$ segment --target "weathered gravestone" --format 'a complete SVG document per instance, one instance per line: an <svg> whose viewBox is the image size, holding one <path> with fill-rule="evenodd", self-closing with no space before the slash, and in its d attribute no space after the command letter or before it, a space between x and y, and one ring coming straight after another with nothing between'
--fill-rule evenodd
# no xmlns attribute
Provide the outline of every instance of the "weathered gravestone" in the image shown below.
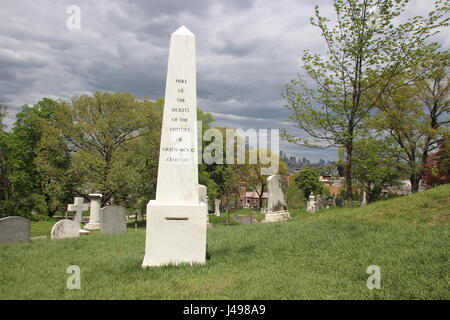
<svg viewBox="0 0 450 320"><path fill-rule="evenodd" d="M268 177L267 181L268 199L268 203L267 212L265 216L264 222L272 222L281 221L285 220L290 219L290 215L288 211L286 195L285 196L286 185L286 181L283 176L279 175L273 175Z"/></svg>
<svg viewBox="0 0 450 320"><path fill-rule="evenodd" d="M366 191L363 191L363 194L361 203L361 207L364 206L366 206L367 205L367 201L366 196L367 198L366 193Z"/></svg>
<svg viewBox="0 0 450 320"><path fill-rule="evenodd" d="M336 197L335 198L335 205L338 207L343 207L344 205L344 201L342 197L338 196Z"/></svg>
<svg viewBox="0 0 450 320"><path fill-rule="evenodd" d="M51 234L51 239L57 239L74 238L79 237L80 233L79 232L79 227L77 223L71 220L67 219L64 219L59 221L52 227Z"/></svg>
<svg viewBox="0 0 450 320"><path fill-rule="evenodd" d="M261 222L258 222L256 217L255 216L241 215L234 215L233 218L236 221L243 224L256 224Z"/></svg>
<svg viewBox="0 0 450 320"><path fill-rule="evenodd" d="M162 127L156 196L156 200L152 200L148 203L147 210L146 245L143 267L185 263L191 264L196 263L202 264L206 262L206 249L207 205L199 202L198 175L197 118L195 36L183 25L171 35Z"/></svg>
<svg viewBox="0 0 450 320"><path fill-rule="evenodd" d="M203 185L198 185L199 195L199 202L206 204L208 204L207 187Z"/></svg>
<svg viewBox="0 0 450 320"><path fill-rule="evenodd" d="M308 200L307 207L307 212L310 214L314 213L316 211L317 207L316 198L313 193L312 191L311 193Z"/></svg>
<svg viewBox="0 0 450 320"><path fill-rule="evenodd" d="M73 221L81 228L82 212L87 210L89 209L89 205L88 204L84 204L84 198L82 197L75 197L74 202L74 204L68 204L67 211L71 212L75 212L75 215Z"/></svg>
<svg viewBox="0 0 450 320"><path fill-rule="evenodd" d="M89 231L81 229L82 213L87 210L89 209L89 204L84 204L84 198L82 197L75 197L74 202L74 204L69 204L67 208L67 211L71 212L75 212L75 216L73 221L78 225L79 230L80 234L89 234Z"/></svg>
<svg viewBox="0 0 450 320"><path fill-rule="evenodd" d="M206 204L208 207L208 200L207 191L207 187L203 185L199 185L198 187L199 193L199 202L202 203ZM207 214L207 227L212 227L212 225L209 221L209 217Z"/></svg>
<svg viewBox="0 0 450 320"><path fill-rule="evenodd" d="M219 199L215 199L215 214L216 216L220 216L221 215L220 208L221 200Z"/></svg>
<svg viewBox="0 0 450 320"><path fill-rule="evenodd" d="M105 235L112 234L123 233L127 231L126 213L126 209L123 207L114 205L105 207L100 210L99 220L100 228L100 232Z"/></svg>
<svg viewBox="0 0 450 320"><path fill-rule="evenodd" d="M0 218L0 244L13 243L22 242L26 242L30 241L30 226L31 224L29 219L23 217L17 216L8 216L10 217Z"/></svg>
<svg viewBox="0 0 450 320"><path fill-rule="evenodd" d="M326 197L322 195L317 195L316 198L316 209L319 210L327 209L328 207L328 202Z"/></svg>
<svg viewBox="0 0 450 320"><path fill-rule="evenodd" d="M85 229L93 230L98 229L100 228L100 224L99 217L101 206L101 202L102 194L89 194L90 200L91 200L90 207L90 215L88 224L85 225Z"/></svg>

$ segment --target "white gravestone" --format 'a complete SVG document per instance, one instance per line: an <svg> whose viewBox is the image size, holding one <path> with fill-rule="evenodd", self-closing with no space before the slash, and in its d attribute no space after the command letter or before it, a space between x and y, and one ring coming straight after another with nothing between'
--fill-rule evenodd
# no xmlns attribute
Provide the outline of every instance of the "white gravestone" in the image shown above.
<svg viewBox="0 0 450 320"><path fill-rule="evenodd" d="M101 234L107 235L108 234L112 234L123 233L127 231L126 213L126 209L123 207L114 205L105 207L100 210L100 228Z"/></svg>
<svg viewBox="0 0 450 320"><path fill-rule="evenodd" d="M57 239L74 238L79 237L80 233L79 232L79 225L75 222L71 220L67 219L64 219L59 221L52 227L51 234L51 239Z"/></svg>
<svg viewBox="0 0 450 320"><path fill-rule="evenodd" d="M290 219L290 213L288 212L287 201L285 193L286 187L286 181L283 176L279 175L273 175L268 177L267 181L268 199L268 203L267 212L265 216L264 222L272 222L281 221L285 220Z"/></svg>
<svg viewBox="0 0 450 320"><path fill-rule="evenodd" d="M199 193L199 202L201 203L205 203L208 207L208 200L207 191L207 187L203 185L198 185ZM212 225L213 224L209 223L209 218L208 213L207 215L207 227L211 227ZM207 213L209 212L205 212Z"/></svg>
<svg viewBox="0 0 450 320"><path fill-rule="evenodd" d="M81 229L82 212L88 210L89 208L89 204L84 204L84 200L83 197L75 197L74 202L74 204L69 204L67 208L67 211L72 212L76 212L75 215L74 220L73 220L78 226L80 234L89 234L89 232L85 230Z"/></svg>
<svg viewBox="0 0 450 320"><path fill-rule="evenodd" d="M96 229L100 229L100 221L99 214L101 207L101 202L102 194L89 194L90 200L91 198L90 211L90 215L88 224L85 225L85 229L94 230Z"/></svg>
<svg viewBox="0 0 450 320"><path fill-rule="evenodd" d="M26 242L30 241L30 225L31 223L29 219L23 217L17 216L8 216L10 217L0 218L0 244L14 243L21 242Z"/></svg>
<svg viewBox="0 0 450 320"><path fill-rule="evenodd" d="M316 210L316 200L314 195L311 191L311 194L310 194L307 206L307 212L310 213L310 214L315 212Z"/></svg>
<svg viewBox="0 0 450 320"><path fill-rule="evenodd" d="M198 185L199 195L199 202L202 203L202 202L206 204L206 205L208 204L207 187L203 185Z"/></svg>
<svg viewBox="0 0 450 320"><path fill-rule="evenodd" d="M221 215L220 208L221 200L219 199L215 199L215 214L216 216L220 216Z"/></svg>
<svg viewBox="0 0 450 320"><path fill-rule="evenodd" d="M184 263L191 264L195 263L202 264L206 262L206 246L207 204L199 202L198 173L197 127L196 68L195 37L184 25L171 35L162 127L156 196L156 200L151 200L147 206L146 246L143 267L148 267Z"/></svg>
<svg viewBox="0 0 450 320"><path fill-rule="evenodd" d="M366 193L366 191L363 191L363 197L361 203L361 207L365 206L367 205L367 201L366 196L367 198Z"/></svg>

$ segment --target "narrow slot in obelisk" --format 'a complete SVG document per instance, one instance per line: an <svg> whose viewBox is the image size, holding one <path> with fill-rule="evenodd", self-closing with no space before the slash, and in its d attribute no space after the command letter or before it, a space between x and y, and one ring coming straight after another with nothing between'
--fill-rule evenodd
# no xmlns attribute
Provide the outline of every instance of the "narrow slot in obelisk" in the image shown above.
<svg viewBox="0 0 450 320"><path fill-rule="evenodd" d="M156 199L149 202L147 206L146 245L143 267L147 267L186 263L206 263L206 245L207 205L199 202L198 183L197 127L196 68L196 52L195 35L183 26L171 35L162 126L157 185Z"/></svg>

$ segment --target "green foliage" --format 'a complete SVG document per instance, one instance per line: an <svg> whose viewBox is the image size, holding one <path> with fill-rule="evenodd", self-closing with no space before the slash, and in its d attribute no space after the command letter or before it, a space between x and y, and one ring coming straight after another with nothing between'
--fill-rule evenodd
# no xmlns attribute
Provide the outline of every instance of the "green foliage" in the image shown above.
<svg viewBox="0 0 450 320"><path fill-rule="evenodd" d="M116 93L96 92L91 96L86 95L74 96L71 102L59 101L56 106L54 114L54 126L47 131L41 144L41 151L40 164L41 168L49 168L49 179L59 181L64 180L63 175L67 176L68 182L72 180L72 190L77 194L87 197L88 193L103 193L102 205L114 198L115 203L124 204L127 200L129 194L133 194L137 189L148 182L146 175L150 166L157 166L154 149L157 145L159 150L159 136L157 142L141 148L146 140L142 137L146 135L157 136L151 134L153 129L159 131L161 120L161 113L157 103L139 99L128 93ZM64 164L67 154L70 154L70 167L59 167ZM61 140L54 137L62 137Z"/></svg>
<svg viewBox="0 0 450 320"><path fill-rule="evenodd" d="M382 190L389 187L397 185L400 177L398 169L396 168L398 163L396 153L392 142L389 138L384 140L372 138L364 138L355 142L354 147L354 155L355 157L353 169L353 176L363 187L367 194L367 199L369 203L380 199Z"/></svg>
<svg viewBox="0 0 450 320"><path fill-rule="evenodd" d="M417 192L419 188L419 183L425 172L429 154L437 149L444 136L449 134L450 90L450 52L434 52L428 55L427 61L419 61L411 66L411 74L402 74L392 79L389 92L383 95L379 93L382 89L374 87L374 95L381 96L376 104L378 112L371 122L372 128L391 137L395 144L401 161L400 169L408 176L411 182L413 192Z"/></svg>
<svg viewBox="0 0 450 320"><path fill-rule="evenodd" d="M319 181L320 175L319 170L315 168L307 167L300 170L293 178L298 188L302 190L304 195L304 199L308 199L310 194L313 193L316 195L320 194L324 194L325 190L323 184Z"/></svg>
<svg viewBox="0 0 450 320"><path fill-rule="evenodd" d="M304 193L304 191L300 189L295 181L292 181L288 186L286 189L286 196L288 204L288 208L291 209L300 209L306 207L306 199Z"/></svg>
<svg viewBox="0 0 450 320"><path fill-rule="evenodd" d="M369 116L380 96L388 90L393 78L409 69L412 63L424 58L435 46L426 46L427 39L449 23L444 13L449 10L448 1L435 1L436 8L425 17L417 16L397 25L395 20L399 18L409 0L390 0L380 1L354 0L350 1L334 0L333 4L337 18L335 24L331 24L329 19L323 16L316 5L315 18L311 19L311 24L319 29L327 46L327 55L314 54L306 50L302 58L302 66L307 78L302 76L291 81L286 87L283 95L287 102L286 106L291 112L290 120L293 126L307 134L307 138L294 137L285 133L284 137L291 142L310 147L342 147L346 149L345 172L347 189L352 196L352 173L354 141L359 139L366 131L364 122ZM371 95L371 88L377 86L382 89L377 96ZM376 24L371 10L377 8ZM351 195L348 202L351 206Z"/></svg>

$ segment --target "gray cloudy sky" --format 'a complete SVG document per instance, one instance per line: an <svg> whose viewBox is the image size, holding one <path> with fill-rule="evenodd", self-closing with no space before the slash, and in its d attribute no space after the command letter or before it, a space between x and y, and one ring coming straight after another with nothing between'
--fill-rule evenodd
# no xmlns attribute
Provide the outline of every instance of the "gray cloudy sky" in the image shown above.
<svg viewBox="0 0 450 320"><path fill-rule="evenodd" d="M23 104L33 104L45 97L69 99L75 93L91 93L96 90L117 91L128 91L138 96L154 99L164 96L164 91L170 34L182 25L186 25L197 37L197 71L198 107L215 115L217 125L239 128L285 128L289 114L283 107L285 103L281 97L284 84L295 76L299 68L300 57L303 50L324 51L324 46L319 31L309 25L309 17L313 16L314 4L318 3L329 17L334 17L330 0L228 0L224 1L192 0L147 0L124 1L100 0L90 1L72 0L68 1L40 0L1 0L0 13L0 96L7 99L10 107L7 124L13 124L15 114ZM302 148L282 142L281 149L291 155L305 156L313 160L321 159L337 159L336 150L318 150ZM69 5L78 5L81 10L81 30L69 30L66 26L67 15L66 10ZM412 0L407 12L408 16L423 14L431 10L433 1L427 0ZM448 49L450 42L450 34L448 29L435 39Z"/></svg>

